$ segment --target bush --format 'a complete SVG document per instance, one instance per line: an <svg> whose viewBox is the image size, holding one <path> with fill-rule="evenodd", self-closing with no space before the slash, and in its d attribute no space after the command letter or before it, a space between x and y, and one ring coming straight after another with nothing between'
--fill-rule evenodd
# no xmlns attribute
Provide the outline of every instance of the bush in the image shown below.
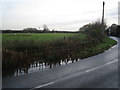
<svg viewBox="0 0 120 90"><path fill-rule="evenodd" d="M84 33L88 35L88 38L90 38L94 40L98 40L102 41L104 37L103 35L102 24L100 21L95 21L97 22L86 24L88 25L84 25L81 29L80 27L79 31ZM105 29L107 26L105 22L104 27Z"/></svg>

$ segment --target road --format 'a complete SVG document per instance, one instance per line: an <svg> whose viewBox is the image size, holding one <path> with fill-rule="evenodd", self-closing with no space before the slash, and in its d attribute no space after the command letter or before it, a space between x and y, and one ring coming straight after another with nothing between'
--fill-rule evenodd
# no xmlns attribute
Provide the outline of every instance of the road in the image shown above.
<svg viewBox="0 0 120 90"><path fill-rule="evenodd" d="M81 60L77 62L71 63L67 65L63 66L58 66L44 71L40 71L33 73L28 74L14 77L3 78L3 88L29 88L32 90L39 88L118 88L118 46L120 45L116 45L111 48L103 53L102 53L98 55Z"/></svg>

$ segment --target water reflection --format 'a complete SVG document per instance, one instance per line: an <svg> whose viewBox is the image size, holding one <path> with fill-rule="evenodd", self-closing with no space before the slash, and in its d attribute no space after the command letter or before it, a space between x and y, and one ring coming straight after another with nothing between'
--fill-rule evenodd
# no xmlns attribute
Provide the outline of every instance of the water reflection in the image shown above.
<svg viewBox="0 0 120 90"><path fill-rule="evenodd" d="M61 66L76 62L77 61L79 61L81 59L71 60L71 57L70 60L64 59L66 60L60 60L60 62L54 63L48 63L44 62L36 61L28 66L27 66L20 68L19 66L19 68L15 70L11 70L3 73L6 73L2 76L5 77L10 77L8 76L12 77L10 76L16 76L23 75L29 73L33 73L34 72L46 70L57 66Z"/></svg>

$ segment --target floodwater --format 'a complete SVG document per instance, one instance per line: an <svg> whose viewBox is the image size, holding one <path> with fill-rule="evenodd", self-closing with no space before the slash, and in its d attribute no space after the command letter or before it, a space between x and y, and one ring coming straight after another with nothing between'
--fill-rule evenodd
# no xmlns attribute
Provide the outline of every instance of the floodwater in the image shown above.
<svg viewBox="0 0 120 90"><path fill-rule="evenodd" d="M23 75L35 72L39 71L43 71L57 66L61 66L76 62L77 61L81 60L79 59L75 60L71 60L71 57L70 60L65 59L67 60L62 60L58 63L54 64L50 64L46 63L45 62L41 63L38 61L36 61L29 66L31 67L26 67L21 69L6 71L8 72L3 72L6 73L2 76L4 77L9 77L13 76L11 77L16 76Z"/></svg>

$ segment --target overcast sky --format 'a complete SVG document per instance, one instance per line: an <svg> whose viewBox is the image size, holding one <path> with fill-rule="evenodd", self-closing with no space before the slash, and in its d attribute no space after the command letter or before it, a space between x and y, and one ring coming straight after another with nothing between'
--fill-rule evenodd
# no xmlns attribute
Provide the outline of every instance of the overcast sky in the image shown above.
<svg viewBox="0 0 120 90"><path fill-rule="evenodd" d="M43 24L46 24L50 29L50 30L54 29L59 30L71 30L75 31L77 30L84 25L95 21L99 19L101 20L102 14L102 4L103 0L0 0L0 26L1 24L0 29L21 29L29 27L37 28L37 30L40 26L42 30ZM105 2L105 19L108 25L110 25L114 23L118 24L118 0L104 0Z"/></svg>

